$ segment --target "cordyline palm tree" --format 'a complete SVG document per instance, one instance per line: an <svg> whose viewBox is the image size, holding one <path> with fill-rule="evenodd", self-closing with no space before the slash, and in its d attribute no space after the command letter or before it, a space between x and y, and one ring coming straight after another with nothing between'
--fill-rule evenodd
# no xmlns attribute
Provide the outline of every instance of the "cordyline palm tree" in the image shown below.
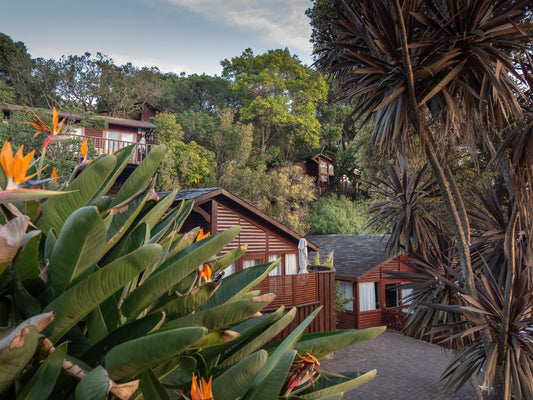
<svg viewBox="0 0 533 400"><path fill-rule="evenodd" d="M437 223L427 209L427 200L438 195L434 182L430 177L425 176L427 165L409 174L404 163L400 163L398 169L391 166L387 167L387 177L383 179L376 178L371 184L379 196L383 197L383 201L372 204L366 211L373 216L367 221L367 226L382 232L389 232L390 236L385 249L386 254L390 256L396 256L402 251L409 255L418 252L424 253L432 244L436 238L435 232Z"/></svg>
<svg viewBox="0 0 533 400"><path fill-rule="evenodd" d="M500 322L504 333L508 331L513 286L517 277L512 238L517 234L519 225L531 231L525 203L529 200L526 185L522 185L523 176L515 173L522 168L505 162L505 153L496 153L497 145L503 141L503 128L524 118L523 106L527 102L522 90L528 82L520 65L531 51L531 24L526 24L531 18L531 0L341 0L337 1L317 0L313 12L315 30L313 34L318 67L327 72L339 82L344 98L353 102L356 117L374 119L374 140L384 150L406 151L418 143L421 154L429 161L450 218L462 276L461 283L469 300L476 301L479 292L470 252L471 232L466 209L452 173L443 156L446 147L458 143L464 145L483 143L504 161L499 163L508 172L507 187L512 191L521 188L523 193L517 193L507 232L507 257L511 265L506 270L505 286L502 296L502 313ZM506 338L493 336L495 331L480 329L485 360L493 356L496 341L506 342ZM502 370L493 373L493 384L499 397L504 398L510 395ZM505 358L506 344L499 347L497 368L506 368ZM327 13L325 3L336 12L335 20L327 24Z"/></svg>

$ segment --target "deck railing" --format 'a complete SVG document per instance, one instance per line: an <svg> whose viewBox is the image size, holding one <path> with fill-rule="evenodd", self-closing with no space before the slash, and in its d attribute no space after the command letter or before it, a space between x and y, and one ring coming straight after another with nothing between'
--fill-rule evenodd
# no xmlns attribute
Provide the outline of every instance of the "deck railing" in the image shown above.
<svg viewBox="0 0 533 400"><path fill-rule="evenodd" d="M112 139L98 137L82 136L74 136L81 139L87 138L91 142L95 150L97 155L104 154L111 154L116 151L130 145L135 144L136 148L129 162L131 164L140 164L147 154L152 150L153 144L142 144Z"/></svg>
<svg viewBox="0 0 533 400"><path fill-rule="evenodd" d="M282 305L289 307L302 305L315 302L319 302L318 283L318 273L306 273L308 274L269 276L253 289L261 290L261 294L272 293L276 295L275 300L267 306L269 308L276 308Z"/></svg>

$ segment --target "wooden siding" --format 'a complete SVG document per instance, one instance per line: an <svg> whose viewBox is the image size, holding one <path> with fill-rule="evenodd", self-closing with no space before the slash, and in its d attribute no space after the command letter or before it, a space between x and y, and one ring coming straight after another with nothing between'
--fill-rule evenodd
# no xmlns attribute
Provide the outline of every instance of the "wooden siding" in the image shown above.
<svg viewBox="0 0 533 400"><path fill-rule="evenodd" d="M296 305L296 314L293 320L274 340L278 340L287 336L316 309L322 305L322 309L306 330L307 333L324 332L335 330L334 302L335 302L334 294L335 286L335 280L334 271L329 272L312 272L307 274L294 276L316 276L317 282L318 301L305 304ZM273 311L274 309L270 304L267 310ZM269 276L267 279L274 278Z"/></svg>
<svg viewBox="0 0 533 400"><path fill-rule="evenodd" d="M383 318L381 308L376 310L371 310L362 312L358 312L358 318L357 329L363 329L371 327L379 326L383 325Z"/></svg>
<svg viewBox="0 0 533 400"><path fill-rule="evenodd" d="M319 298L318 273L306 273L308 274L269 276L253 289L260 290L262 294L271 293L275 294L276 298L272 303L268 305L268 309L277 308L282 305L289 307L310 303L319 303Z"/></svg>

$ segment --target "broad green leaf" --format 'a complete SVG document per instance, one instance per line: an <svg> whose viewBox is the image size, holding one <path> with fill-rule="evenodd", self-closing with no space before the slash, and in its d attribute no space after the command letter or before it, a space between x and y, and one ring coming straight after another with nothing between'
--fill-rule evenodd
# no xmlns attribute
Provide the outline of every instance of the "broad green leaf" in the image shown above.
<svg viewBox="0 0 533 400"><path fill-rule="evenodd" d="M220 285L223 282L220 280L217 285L213 282L209 282L199 287L192 290L191 292L179 297L173 296L170 300L157 309L165 312L169 320L185 316L193 312L203 305Z"/></svg>
<svg viewBox="0 0 533 400"><path fill-rule="evenodd" d="M55 385L63 366L63 362L66 356L67 348L67 343L64 343L59 346L50 354L46 358L37 371L32 377L30 381L26 384L23 390L16 399L18 400L39 400L48 398L52 391Z"/></svg>
<svg viewBox="0 0 533 400"><path fill-rule="evenodd" d="M252 399L263 400L270 400L278 397L285 382L294 359L297 353L296 350L290 350L284 353L283 353L273 369L259 386Z"/></svg>
<svg viewBox="0 0 533 400"><path fill-rule="evenodd" d="M98 366L82 378L76 387L75 394L77 400L106 400L108 391L111 385L111 381L106 371L102 366Z"/></svg>
<svg viewBox="0 0 533 400"><path fill-rule="evenodd" d="M39 263L38 259L39 243L41 239L41 231L32 231L27 233L23 242L23 247L16 263L16 271L19 276L22 283L27 280L31 280L33 281L38 278L40 271Z"/></svg>
<svg viewBox="0 0 533 400"><path fill-rule="evenodd" d="M90 365L96 365L102 362L106 351L120 344L146 335L153 330L159 328L165 319L165 315L161 312L157 312L124 325L111 332L104 338L90 348L82 357L83 360Z"/></svg>
<svg viewBox="0 0 533 400"><path fill-rule="evenodd" d="M155 184L155 178L151 183L133 196L125 200L124 202L112 209L113 215L113 219L107 233L107 241L104 252L109 251L126 233L128 229L133 223L138 214L142 211L143 206L150 196Z"/></svg>
<svg viewBox="0 0 533 400"><path fill-rule="evenodd" d="M345 393L356 388L361 385L373 379L378 371L372 370L366 373L354 372L344 372L341 374L350 378L350 379L343 378L329 373L325 373L328 379L320 378L315 382L314 388L306 390L303 394L299 394L300 398L311 400L323 398L323 397L341 392Z"/></svg>
<svg viewBox="0 0 533 400"><path fill-rule="evenodd" d="M178 282L186 277L200 265L213 255L217 253L237 236L240 227L233 227L221 233L212 236L199 242L195 243L179 253L165 261L145 282L131 293L124 301L122 305L122 310L124 314L130 318L136 316L174 286Z"/></svg>
<svg viewBox="0 0 533 400"><path fill-rule="evenodd" d="M116 260L105 267L93 273L54 300L46 307L45 311L56 311L56 319L48 328L48 336L54 342L61 338L65 333L100 304L146 268L157 260L162 250L160 246L155 244L145 246L127 255Z"/></svg>
<svg viewBox="0 0 533 400"><path fill-rule="evenodd" d="M15 301L15 304L19 312L24 318L28 318L34 315L41 313L42 309L41 305L38 300L31 295L22 284L20 279L15 269L12 273L13 279L13 293Z"/></svg>
<svg viewBox="0 0 533 400"><path fill-rule="evenodd" d="M57 295L59 295L82 279L99 260L103 256L103 251L106 241L106 234L105 223L95 207L82 207L71 214L66 220L57 238L51 255L49 261L49 267L48 271L49 283L52 287Z"/></svg>
<svg viewBox="0 0 533 400"><path fill-rule="evenodd" d="M166 236L173 235L173 232L178 232L189 215L192 210L194 203L192 202L187 202L181 201L180 205L169 211L167 215L154 226L151 232L151 242L159 241ZM175 254L183 249L185 247L177 249L172 248L171 254ZM193 244L196 234L192 239L189 244Z"/></svg>
<svg viewBox="0 0 533 400"><path fill-rule="evenodd" d="M39 340L39 334L37 330L34 326L25 326L17 331L17 333L7 345L0 347L3 350L0 354L0 394L6 391L12 384L23 369L33 356L37 347Z"/></svg>
<svg viewBox="0 0 533 400"><path fill-rule="evenodd" d="M60 191L56 191L36 189L15 189L9 190L0 191L0 204L15 203L46 198L63 195L65 195L70 192Z"/></svg>
<svg viewBox="0 0 533 400"><path fill-rule="evenodd" d="M108 175L106 180L102 182L99 190L95 194L92 199L90 203L92 206L97 201L99 197L105 195L111 188L116 181L119 176L128 164L136 148L136 145L130 145L116 151L112 154L116 159L116 163L114 168L112 172ZM110 201L109 205L112 203Z"/></svg>
<svg viewBox="0 0 533 400"><path fill-rule="evenodd" d="M153 148L140 165L135 168L135 169L121 187L113 201L112 206L115 206L123 202L141 190L150 182L166 152L166 149L164 145L160 145Z"/></svg>
<svg viewBox="0 0 533 400"><path fill-rule="evenodd" d="M274 261L276 262L259 265L241 270L223 279L223 284L219 289L200 309L205 309L220 305L230 301L234 301L239 299L252 288L268 276L268 273L276 267L279 261Z"/></svg>
<svg viewBox="0 0 533 400"><path fill-rule="evenodd" d="M180 388L187 384L190 384L192 375L197 369L197 361L194 357L188 356L176 358L154 369L154 373L158 376L161 382L168 388Z"/></svg>
<svg viewBox="0 0 533 400"><path fill-rule="evenodd" d="M369 340L381 334L387 329L384 325L380 327L375 327L359 330L352 329L329 332L315 333L304 335L296 345L295 348L300 354L307 352L319 359L321 359L342 348L367 340Z"/></svg>
<svg viewBox="0 0 533 400"><path fill-rule="evenodd" d="M58 232L66 219L77 209L88 204L91 199L97 194L102 184L102 180L106 178L112 171L116 164L116 157L111 155L99 158L93 162L68 186L68 190L73 192L60 196L48 199L42 206L42 215L36 225L45 233L53 228Z"/></svg>
<svg viewBox="0 0 533 400"><path fill-rule="evenodd" d="M273 300L272 296L260 296L256 298L248 300L243 300L231 303L227 303L220 306L197 312L193 314L167 322L164 326L169 327L195 325L199 325L204 326L211 330L221 329L229 327L245 319L250 317L262 309Z"/></svg>
<svg viewBox="0 0 533 400"><path fill-rule="evenodd" d="M264 367L253 382L251 391L246 394L249 399L253 399L261 383L275 366L286 351L292 350L309 325L322 308L320 307L315 310L301 323L282 341L270 355Z"/></svg>
<svg viewBox="0 0 533 400"><path fill-rule="evenodd" d="M232 250L220 257L214 259L213 262L210 262L212 267L213 272L223 270L238 260L241 256L245 254L246 250L246 246L240 246Z"/></svg>
<svg viewBox="0 0 533 400"><path fill-rule="evenodd" d="M167 213L171 206L176 196L178 191L176 190L171 192L162 198L158 200L154 206L150 210L144 214L138 223L145 223L152 227L155 227L162 217Z"/></svg>
<svg viewBox="0 0 533 400"><path fill-rule="evenodd" d="M148 369L148 370L141 374L141 381L139 387L143 395L144 399L157 400L171 400L166 390L154 374L152 370Z"/></svg>
<svg viewBox="0 0 533 400"><path fill-rule="evenodd" d="M115 380L121 380L128 377L134 377L149 369L161 364L175 357L184 351L188 347L200 339L206 334L207 330L202 327L185 327L158 332L117 345L106 354L105 359L105 366L111 378Z"/></svg>
<svg viewBox="0 0 533 400"><path fill-rule="evenodd" d="M227 367L234 364L261 347L270 341L292 322L296 314L296 308L293 308L280 318L279 318L260 333L255 333L255 329L241 334L243 344L238 346L230 352L228 357L219 365L222 367Z"/></svg>
<svg viewBox="0 0 533 400"><path fill-rule="evenodd" d="M266 351L260 349L260 351L253 353L225 371L212 382L212 391L215 399L233 399L242 398L242 397L250 387L255 377L259 372L265 363L268 357Z"/></svg>

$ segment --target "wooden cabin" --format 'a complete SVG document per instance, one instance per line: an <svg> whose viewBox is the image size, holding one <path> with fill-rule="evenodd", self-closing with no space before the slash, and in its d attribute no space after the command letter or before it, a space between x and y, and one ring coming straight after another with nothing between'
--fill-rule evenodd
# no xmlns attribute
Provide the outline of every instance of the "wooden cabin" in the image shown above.
<svg viewBox="0 0 533 400"><path fill-rule="evenodd" d="M109 154L131 144L136 144L137 148L132 157L127 169L134 169L145 157L154 145L155 141L153 132L156 126L145 120L139 120L118 118L102 115L96 115L86 116L65 111L60 111L60 118L67 118L66 123L62 130L62 134L80 138L81 139L88 138L91 142L97 154ZM11 112L23 111L27 112L52 114L52 110L45 110L15 105L2 106L4 118L8 118ZM143 112L142 116L146 116Z"/></svg>
<svg viewBox="0 0 533 400"><path fill-rule="evenodd" d="M413 271L410 267L400 262L399 258L388 258L384 253L387 238L382 235L311 235L306 237L317 245L323 255L333 251L336 274L335 278L339 285L343 298L351 301L345 305L346 311L337 316L337 326L342 329L351 328L361 329L371 327L385 325L389 328L399 330L403 329L405 304L401 301L410 293L411 289L404 289L398 290L397 285L405 281L390 278L387 272L392 270Z"/></svg>
<svg viewBox="0 0 533 400"><path fill-rule="evenodd" d="M293 165L301 167L302 173L315 179L317 191L319 196L323 194L333 183L335 178L334 162L331 158L321 153L308 158L294 162Z"/></svg>
<svg viewBox="0 0 533 400"><path fill-rule="evenodd" d="M228 275L249 267L281 259L279 266L257 287L263 293L275 293L276 298L265 311L272 311L282 305L288 308L297 307L297 316L289 329L293 328L320 305L325 307L309 328L311 332L322 332L336 329L333 311L334 303L334 272L306 272L299 269L300 259L298 245L302 237L296 233L241 199L221 188L180 190L176 198L176 202L183 200L194 200L193 210L181 229L184 233L195 227L202 227L206 232L217 233L237 225L242 226L239 235L220 252L224 254L238 246L247 245L247 253L224 271ZM313 243L307 242L307 252L319 250Z"/></svg>

